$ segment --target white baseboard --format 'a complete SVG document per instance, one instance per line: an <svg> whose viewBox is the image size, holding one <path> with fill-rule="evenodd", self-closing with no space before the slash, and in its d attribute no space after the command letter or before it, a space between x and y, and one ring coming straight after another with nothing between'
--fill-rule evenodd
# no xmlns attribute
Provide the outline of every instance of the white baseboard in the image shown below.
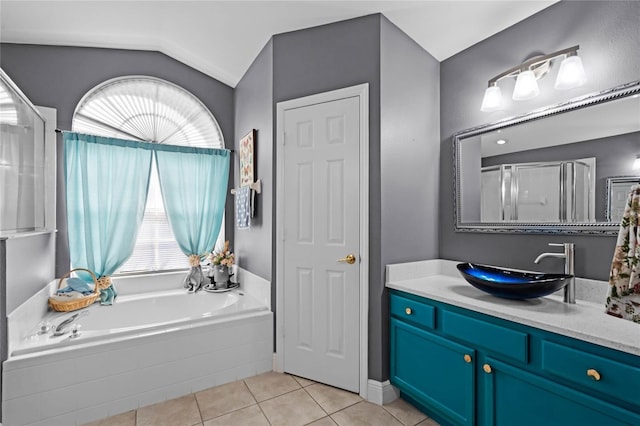
<svg viewBox="0 0 640 426"><path fill-rule="evenodd" d="M277 361L277 353L273 353L273 365L272 367L274 372L278 372L282 373L283 371L280 370Z"/></svg>
<svg viewBox="0 0 640 426"><path fill-rule="evenodd" d="M382 382L378 381L369 379L368 382L368 390L367 397L368 401L379 405L383 405L389 403L393 401L399 397L399 390L390 384L389 380Z"/></svg>

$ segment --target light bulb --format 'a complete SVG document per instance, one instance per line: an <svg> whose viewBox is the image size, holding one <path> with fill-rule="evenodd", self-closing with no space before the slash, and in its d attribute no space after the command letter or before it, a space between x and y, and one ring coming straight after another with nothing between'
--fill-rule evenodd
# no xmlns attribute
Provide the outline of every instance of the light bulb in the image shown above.
<svg viewBox="0 0 640 426"><path fill-rule="evenodd" d="M635 160L632 167L635 171L636 170L640 169L640 155L638 155Z"/></svg>
<svg viewBox="0 0 640 426"><path fill-rule="evenodd" d="M526 70L519 73L516 82L512 98L517 101L531 99L535 97L539 94L539 90L536 78L532 70Z"/></svg>
<svg viewBox="0 0 640 426"><path fill-rule="evenodd" d="M570 89L584 85L586 83L587 79L580 56L568 56L561 62L557 77L554 85L555 89L563 90Z"/></svg>
<svg viewBox="0 0 640 426"><path fill-rule="evenodd" d="M483 112L491 112L500 110L503 108L502 101L502 96L500 88L496 85L492 85L487 88L485 92L480 110Z"/></svg>

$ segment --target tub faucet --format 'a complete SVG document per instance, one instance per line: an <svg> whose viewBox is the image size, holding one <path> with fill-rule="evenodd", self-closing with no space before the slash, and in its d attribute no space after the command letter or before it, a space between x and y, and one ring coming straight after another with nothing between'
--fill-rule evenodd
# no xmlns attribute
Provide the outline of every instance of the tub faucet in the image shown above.
<svg viewBox="0 0 640 426"><path fill-rule="evenodd" d="M572 276L568 283L564 288L564 295L563 299L565 303L575 304L575 286L574 253L574 243L548 243L549 246L560 247L564 248L564 253L541 253L533 262L537 264L543 259L547 257L564 258L565 262L564 269L564 273Z"/></svg>
<svg viewBox="0 0 640 426"><path fill-rule="evenodd" d="M57 326L55 328L53 334L53 336L59 336L63 335L67 332L66 328L74 321L81 316L88 314L88 311L84 311L77 313L69 317L63 321Z"/></svg>

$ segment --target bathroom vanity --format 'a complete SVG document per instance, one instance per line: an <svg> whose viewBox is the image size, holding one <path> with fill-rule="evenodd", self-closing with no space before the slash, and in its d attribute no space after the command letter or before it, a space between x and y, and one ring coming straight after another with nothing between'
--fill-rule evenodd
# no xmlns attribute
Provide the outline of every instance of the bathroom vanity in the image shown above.
<svg viewBox="0 0 640 426"><path fill-rule="evenodd" d="M530 300L506 300L484 293L465 282L456 271L457 262L442 259L387 266L387 286L390 290L390 361L391 383L400 389L403 396L442 424L461 425L640 425L640 325L604 314L604 301L579 299L586 295L580 284L606 292L606 284L583 280L577 282L578 298L576 305L563 303L561 293Z"/></svg>

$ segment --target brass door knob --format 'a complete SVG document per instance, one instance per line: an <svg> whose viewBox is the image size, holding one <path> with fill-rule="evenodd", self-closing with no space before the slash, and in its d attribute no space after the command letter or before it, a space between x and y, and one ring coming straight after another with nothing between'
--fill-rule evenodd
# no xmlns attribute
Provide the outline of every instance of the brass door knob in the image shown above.
<svg viewBox="0 0 640 426"><path fill-rule="evenodd" d="M492 369L490 365L488 364L484 364L483 367L484 372L488 374L490 374L492 371Z"/></svg>
<svg viewBox="0 0 640 426"><path fill-rule="evenodd" d="M596 381L600 381L601 380L601 376L599 372L597 370L593 369L588 369L586 373L586 374L594 380Z"/></svg>
<svg viewBox="0 0 640 426"><path fill-rule="evenodd" d="M465 354L463 358L466 363L471 363L472 359L472 358L469 354Z"/></svg>
<svg viewBox="0 0 640 426"><path fill-rule="evenodd" d="M411 315L413 312L411 308L407 307L405 310L405 312L407 315Z"/></svg>
<svg viewBox="0 0 640 426"><path fill-rule="evenodd" d="M337 262L345 262L349 264L353 264L356 262L356 258L354 254L349 254L345 257L340 259L337 259Z"/></svg>

